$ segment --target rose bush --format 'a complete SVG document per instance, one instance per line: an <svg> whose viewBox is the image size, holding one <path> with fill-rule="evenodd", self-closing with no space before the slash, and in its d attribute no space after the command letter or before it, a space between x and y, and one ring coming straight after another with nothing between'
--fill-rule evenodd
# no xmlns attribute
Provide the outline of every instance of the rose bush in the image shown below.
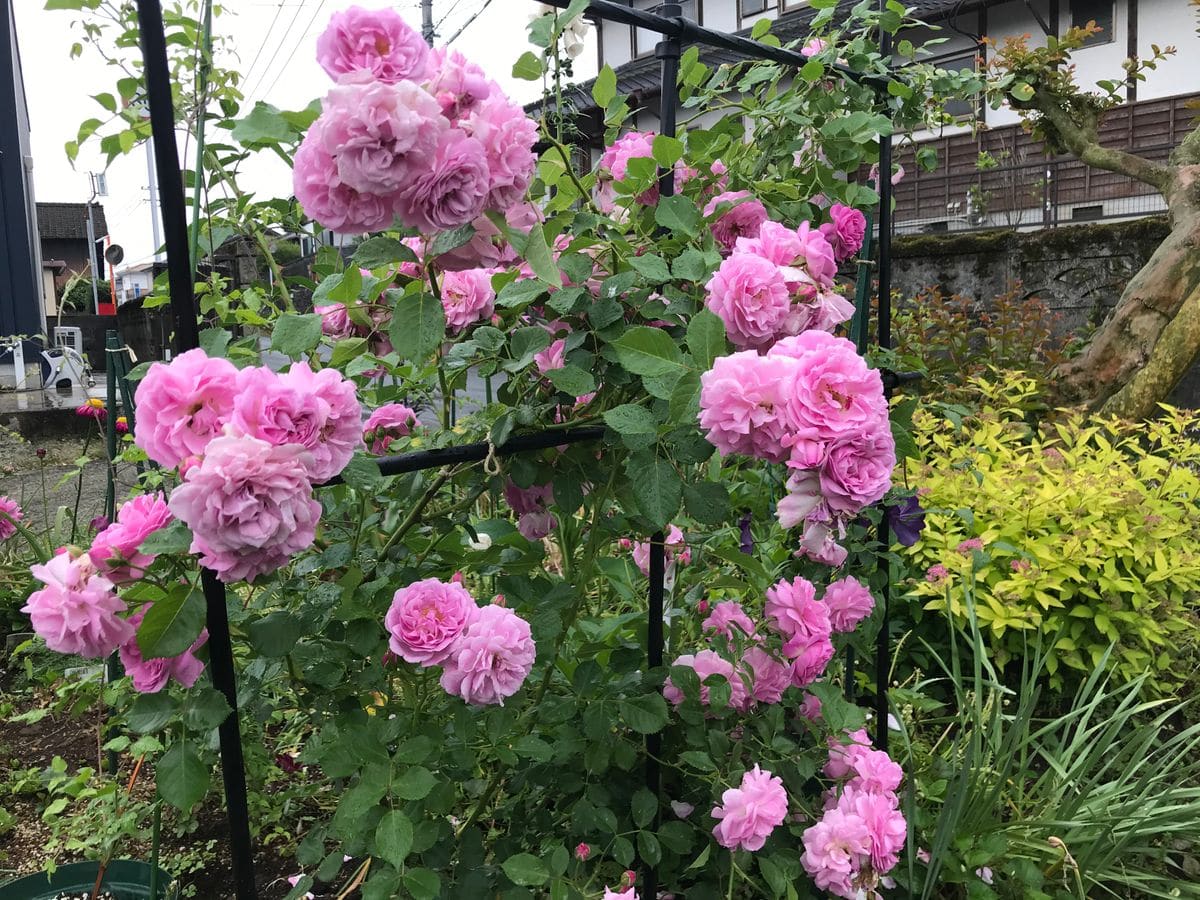
<svg viewBox="0 0 1200 900"><path fill-rule="evenodd" d="M301 778L310 802L297 822L298 897L315 878L361 882L365 896L638 897L636 864L657 867L664 890L691 898L792 896L800 879L841 897L875 896L904 843L900 770L863 738L864 711L845 700L840 649L873 638L877 504L889 492L896 448L879 373L834 331L855 312L837 268L856 254L874 192L837 174L873 162L879 132L936 116L923 90L957 77L916 65L885 99L820 62L842 56L864 75L884 72L861 27L900 28L895 13L865 13L840 30L822 13L803 80L767 62L711 71L689 50L680 69L685 107L718 97L738 72L753 143L740 116L673 137L620 130L630 109L605 70L592 91L607 117L609 145L594 172L573 172L559 122L530 120L477 65L450 50L427 51L396 12L353 10L337 14L318 42L320 63L335 81L315 115L259 110L230 126L236 140L294 154L295 215L334 232L365 234L350 260L324 247L314 261L313 313L296 308L282 278L272 302L206 285L204 346L140 373L134 451L162 466L143 485L168 494L167 514L114 524L122 530L34 567L45 587L28 600L33 625L55 649L101 656L119 648L136 692L121 714L126 728L160 732L167 748L156 767L160 794L185 810L205 796L212 759L208 733L227 713L223 698L195 678L206 654L197 567L206 564L226 583L248 742L288 739L263 777ZM561 429L602 423L602 440L384 478L371 455L483 441L496 449L521 429ZM666 666L646 666L645 594L653 534L664 533L668 573ZM574 13L535 19L533 66L549 68ZM645 787L646 736L661 735L661 791ZM260 349L266 334L287 371L265 367ZM468 390L482 387L487 401L466 416ZM677 195L661 192L661 170L674 170Z"/></svg>

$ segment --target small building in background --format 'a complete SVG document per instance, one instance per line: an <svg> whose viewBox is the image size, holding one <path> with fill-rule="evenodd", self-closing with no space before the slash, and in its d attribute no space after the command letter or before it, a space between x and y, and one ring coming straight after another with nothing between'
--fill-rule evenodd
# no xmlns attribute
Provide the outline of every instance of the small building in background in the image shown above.
<svg viewBox="0 0 1200 900"><path fill-rule="evenodd" d="M37 224L42 260L55 262L54 293L46 295L46 314L52 317L59 313L58 306L68 282L76 275L107 282L106 265L103 254L104 248L102 238L109 232L102 204L93 204L94 233L97 237L96 261L100 269L98 276L91 275L91 260L88 235L88 203L38 202L37 207ZM88 308L77 312L94 312L89 301ZM100 297L103 303L109 297Z"/></svg>

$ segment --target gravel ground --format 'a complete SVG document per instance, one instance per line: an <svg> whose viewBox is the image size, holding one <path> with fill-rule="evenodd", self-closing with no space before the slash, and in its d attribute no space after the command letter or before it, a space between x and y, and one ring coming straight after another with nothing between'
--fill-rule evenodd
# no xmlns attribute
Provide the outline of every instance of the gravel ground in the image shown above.
<svg viewBox="0 0 1200 900"><path fill-rule="evenodd" d="M53 519L59 507L75 508L78 491L79 511L78 521L82 524L103 513L106 485L106 465L103 442L94 437L85 451L91 461L85 467L81 486L77 478L69 478L63 484L64 476L75 470L74 461L84 454L84 439L72 437L36 445L11 434L0 433L0 494L14 499L24 511L25 519L40 531ZM122 465L118 469L116 495L119 500L134 482L134 468ZM38 459L37 450L45 450L44 458Z"/></svg>

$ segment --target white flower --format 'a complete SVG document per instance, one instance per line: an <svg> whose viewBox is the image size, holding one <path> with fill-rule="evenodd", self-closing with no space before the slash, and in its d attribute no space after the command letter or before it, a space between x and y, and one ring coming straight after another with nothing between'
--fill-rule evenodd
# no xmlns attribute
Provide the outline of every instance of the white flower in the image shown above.
<svg viewBox="0 0 1200 900"><path fill-rule="evenodd" d="M464 544L470 549L476 551L486 551L491 547L493 542L491 536L485 533L479 533L478 540L473 540L467 539Z"/></svg>

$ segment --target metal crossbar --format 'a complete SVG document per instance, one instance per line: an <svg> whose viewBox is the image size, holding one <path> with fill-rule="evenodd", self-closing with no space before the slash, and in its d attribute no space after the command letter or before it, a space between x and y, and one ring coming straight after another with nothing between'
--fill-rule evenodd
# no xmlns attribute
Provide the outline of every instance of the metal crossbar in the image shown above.
<svg viewBox="0 0 1200 900"><path fill-rule="evenodd" d="M160 194L176 348L181 352L200 346L184 192L175 135L170 76L160 0L137 0L139 28ZM256 890L243 755L225 585L210 570L201 568L201 581L206 602L211 681L227 700L231 713L219 727L219 743L229 824L232 866L237 900L256 900ZM658 16L605 0L591 0L586 11L589 16L657 32L665 37L655 50L661 62L661 133L675 137L678 100L677 75L683 44L692 43L729 50L747 57L801 68L809 61L800 53L702 27L684 18L679 4L664 3ZM604 427L596 426L519 435L499 446L478 443L382 458L378 461L381 474L391 475L486 459L489 455L504 456L602 438ZM879 287L878 344L890 346L891 139L880 136ZM664 645L665 549L662 531L650 538L647 665L651 669L662 667ZM877 743L887 747L887 593L885 587L883 621L877 645ZM652 793L659 795L661 735L647 736L646 782ZM868 85L884 96L891 77L863 75L840 65L827 66L852 81ZM643 897L656 897L657 873L653 866L643 866ZM660 172L660 195L674 194L674 173L668 169ZM880 46L885 59L891 48L885 34ZM550 0L551 5L565 9L569 0ZM878 535L887 544L886 517ZM337 477L326 484L341 483Z"/></svg>

